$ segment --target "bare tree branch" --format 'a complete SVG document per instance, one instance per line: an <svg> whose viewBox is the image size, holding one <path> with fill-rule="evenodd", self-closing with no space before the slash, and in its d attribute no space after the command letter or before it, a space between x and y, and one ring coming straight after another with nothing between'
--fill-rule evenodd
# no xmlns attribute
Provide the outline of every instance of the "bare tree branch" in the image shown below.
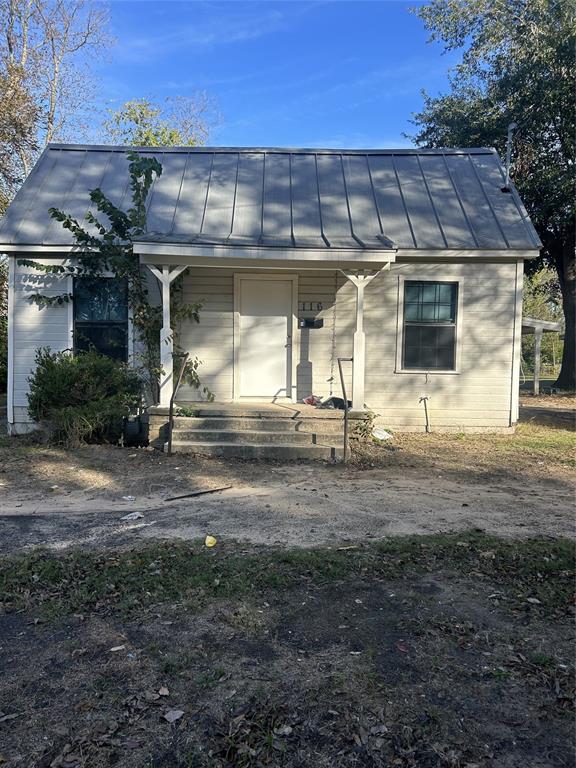
<svg viewBox="0 0 576 768"><path fill-rule="evenodd" d="M8 154L10 135L22 137L25 121L34 117L33 131L35 142L29 141L29 125L25 126L26 140L21 139L11 148L12 160L9 170L0 166L0 185L5 191L25 176L38 151L47 143L69 135L78 136L82 103L95 88L90 64L111 45L108 9L94 0L0 0L0 76L2 84L1 137L3 157ZM22 110L13 95L16 91L22 100Z"/></svg>

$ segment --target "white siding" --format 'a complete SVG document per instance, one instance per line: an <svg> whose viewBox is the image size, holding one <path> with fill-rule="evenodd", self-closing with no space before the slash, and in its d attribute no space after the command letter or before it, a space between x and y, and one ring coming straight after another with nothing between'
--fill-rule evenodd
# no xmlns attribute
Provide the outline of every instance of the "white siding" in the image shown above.
<svg viewBox="0 0 576 768"><path fill-rule="evenodd" d="M197 357L203 362L199 369L199 374L203 384L213 392L217 400L230 401L233 396L233 351L234 329L234 271L230 269L211 269L191 268L185 273L183 281L183 300L188 303L202 302L203 306L200 315L200 324L189 321L182 323L177 339L178 346L190 353L192 358ZM189 400L201 399L201 393L183 384L178 399Z"/></svg>
<svg viewBox="0 0 576 768"><path fill-rule="evenodd" d="M10 368L8 386L12 394L8 416L11 433L19 433L29 430L32 424L27 411L28 378L34 369L35 354L39 347L50 347L54 352L72 347L71 306L67 304L52 307L40 308L29 300L30 294L39 293L48 296L56 296L70 291L70 284L68 278L39 273L29 267L19 266L16 259L10 264L14 272L14 280L12 296L12 364ZM50 260L43 263L63 263L57 260Z"/></svg>
<svg viewBox="0 0 576 768"><path fill-rule="evenodd" d="M72 278L43 274L30 267L18 265L17 260L27 258L34 260L35 256L23 254L11 260L11 268L14 272L14 288L11 292L12 316L11 331L13 358L8 374L9 378L8 388L12 395L9 399L8 418L11 424L10 431L15 434L29 430L32 425L27 409L28 379L33 370L36 351L41 347L49 347L53 352L73 348L73 312L71 303L50 307L40 308L29 300L30 295L36 293L52 296L73 292ZM129 354L135 367L141 365L143 347L129 320ZM148 283L149 294L152 302L159 303L159 294L157 282L150 273ZM65 264L65 260L51 259L42 259L43 264Z"/></svg>
<svg viewBox="0 0 576 768"><path fill-rule="evenodd" d="M324 319L324 327L320 329L304 329L298 331L300 344L294 344L294 352L297 356L296 376L298 400L312 393L325 396L331 393L330 376L334 375L333 392L338 395L340 391L336 360L337 356L351 355L351 335L347 330L353 327L354 310L353 297L346 285L348 281L339 272L318 270L299 272L298 289L299 317L315 317ZM202 381L215 395L217 400L230 401L234 396L233 356L234 350L234 269L190 268L185 275L183 297L186 302L202 302L199 324L187 321L179 328L178 344L193 357L197 356L203 362L198 371ZM202 394L183 385L178 399L187 400L201 399ZM339 331L333 340L334 298L337 294L338 300L336 325ZM301 302L313 303L314 309L301 310ZM334 356L331 351L334 342L336 346ZM322 309L315 308L320 302ZM282 274L277 269L273 274Z"/></svg>
<svg viewBox="0 0 576 768"><path fill-rule="evenodd" d="M467 262L457 263L397 263L377 277L366 289L365 327L366 331L366 402L381 423L393 428L425 429L424 409L420 397L427 394L432 428L469 429L508 427L516 418L512 379L515 335L517 331L516 263ZM351 357L355 317L355 288L337 271L307 270L299 272L298 317L320 317L325 325L320 329L299 329L293 353L297 356L297 399L313 394L324 396L341 394L336 357ZM398 328L401 324L398 302L399 278L411 279L459 280L462 302L459 373L431 374L397 372ZM203 303L198 324L187 321L180 328L178 341L181 347L202 361L199 371L202 382L223 402L234 399L234 268L190 268L184 276L184 300ZM36 291L53 296L69 290L66 280L35 274L32 269L16 266L12 326L14 356L11 372L14 431L23 431L27 423L27 379L33 369L36 348L46 345L57 351L72 345L71 309L68 305L39 309L26 298ZM183 385L179 400L201 399L201 393ZM351 393L351 365L346 362L347 385Z"/></svg>
<svg viewBox="0 0 576 768"><path fill-rule="evenodd" d="M366 289L365 325L367 358L366 377L366 405L377 413L380 422L394 428L425 429L424 409L419 397L427 395L432 428L469 429L484 427L508 427L515 419L511 412L514 319L516 309L516 263L466 263L397 263L377 277ZM294 351L297 356L297 399L313 393L322 396L341 394L336 358L351 356L355 317L355 288L339 272L318 270L299 272L299 317L319 317L325 322L322 329L300 329ZM397 371L397 347L401 322L398 306L399 277L409 279L459 280L462 300L459 373L409 373ZM180 330L181 347L202 359L199 375L220 401L233 400L234 300L234 269L189 269L184 279L184 298L189 301L204 301L199 324L186 322ZM202 396L188 387L182 387L180 399L195 400ZM351 364L344 363L349 391Z"/></svg>
<svg viewBox="0 0 576 768"><path fill-rule="evenodd" d="M380 416L380 421L394 428L402 427L425 428L424 406L419 400L424 394L429 397L428 406L432 428L506 427L510 425L516 270L516 263L406 264L393 264L391 271L378 277L367 290L367 307L365 321L367 336L366 403ZM461 327L457 342L460 346L460 373L397 373L396 344L401 342L398 329L402 321L397 308L400 275L408 279L431 279L460 281L462 304Z"/></svg>

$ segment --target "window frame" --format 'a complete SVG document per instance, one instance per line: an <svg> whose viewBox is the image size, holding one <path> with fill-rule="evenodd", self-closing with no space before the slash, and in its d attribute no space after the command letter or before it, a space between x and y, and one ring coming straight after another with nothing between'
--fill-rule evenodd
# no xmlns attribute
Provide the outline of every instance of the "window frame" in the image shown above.
<svg viewBox="0 0 576 768"><path fill-rule="evenodd" d="M459 375L461 371L462 333L464 282L461 276L451 276L442 274L430 276L398 276L397 318L396 363L394 372L398 374L420 374ZM404 345L405 325L404 320L405 282L412 282L449 283L457 285L455 336L455 356L453 369L404 368ZM433 323L429 325L437 325Z"/></svg>
<svg viewBox="0 0 576 768"><path fill-rule="evenodd" d="M76 284L77 280L87 279L81 275L70 277L71 284L71 288L70 292L73 298L69 305L69 320L73 354L77 354L80 350L77 349L76 340L76 332L77 322L75 314L75 307L74 300ZM133 336L132 319L130 315L130 310L127 292L126 317L125 323L126 327L126 353L125 358L120 359L122 363L131 364L133 357ZM99 275L91 279L106 280L118 279L115 274L107 270L104 274ZM94 324L120 325L120 321L94 321ZM90 321L80 321L80 325L84 322L88 325Z"/></svg>

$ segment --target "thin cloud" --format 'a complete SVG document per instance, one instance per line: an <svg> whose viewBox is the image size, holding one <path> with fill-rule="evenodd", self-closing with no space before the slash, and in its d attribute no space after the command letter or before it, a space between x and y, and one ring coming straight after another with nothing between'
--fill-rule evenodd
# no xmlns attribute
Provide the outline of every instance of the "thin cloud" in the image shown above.
<svg viewBox="0 0 576 768"><path fill-rule="evenodd" d="M172 56L176 50L195 48L199 50L219 46L245 42L257 39L281 29L286 20L286 15L276 9L256 16L222 16L199 20L194 23L173 25L168 29L156 34L135 36L124 39L117 52L122 60L137 63L146 63L165 54Z"/></svg>

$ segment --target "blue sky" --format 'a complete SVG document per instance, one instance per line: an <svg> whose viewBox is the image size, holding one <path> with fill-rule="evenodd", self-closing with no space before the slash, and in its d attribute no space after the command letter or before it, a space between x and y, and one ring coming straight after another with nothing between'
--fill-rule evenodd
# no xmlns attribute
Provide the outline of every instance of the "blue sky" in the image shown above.
<svg viewBox="0 0 576 768"><path fill-rule="evenodd" d="M416 4L390 0L301 2L288 0L181 2L166 0L131 1L113 0L111 7L112 29L117 41L108 62L98 66L104 105L113 109L130 98L149 96L158 99L204 90L217 100L222 122L213 132L209 144L236 146L370 147L398 147L411 145L402 133L411 131L410 115L421 107L421 88L433 94L447 90L447 70L456 60L454 54L444 55L439 45L429 43L421 21L408 9Z"/></svg>

